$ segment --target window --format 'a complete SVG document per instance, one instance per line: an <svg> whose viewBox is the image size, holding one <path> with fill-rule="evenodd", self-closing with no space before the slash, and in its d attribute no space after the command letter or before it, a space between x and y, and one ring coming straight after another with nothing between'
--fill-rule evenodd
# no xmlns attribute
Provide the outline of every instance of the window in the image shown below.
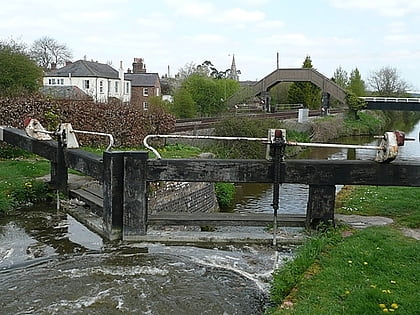
<svg viewBox="0 0 420 315"><path fill-rule="evenodd" d="M102 93L103 93L103 81L101 81L103 80L99 81L99 92Z"/></svg>
<svg viewBox="0 0 420 315"><path fill-rule="evenodd" d="M52 85L52 79L48 79L48 84L51 85Z"/></svg>
<svg viewBox="0 0 420 315"><path fill-rule="evenodd" d="M52 81L52 83L50 84L55 85L56 83L55 78L51 79Z"/></svg>
<svg viewBox="0 0 420 315"><path fill-rule="evenodd" d="M160 96L160 92L159 88L156 88L156 96Z"/></svg>
<svg viewBox="0 0 420 315"><path fill-rule="evenodd" d="M118 93L119 91L119 83L117 80L115 83L115 93Z"/></svg>
<svg viewBox="0 0 420 315"><path fill-rule="evenodd" d="M89 89L90 86L89 81L90 80L83 80L83 88L85 89Z"/></svg>
<svg viewBox="0 0 420 315"><path fill-rule="evenodd" d="M125 93L128 94L129 94L129 82L126 82L126 88Z"/></svg>
<svg viewBox="0 0 420 315"><path fill-rule="evenodd" d="M143 102L143 108L144 110L148 110L148 106L149 106L148 102Z"/></svg>
<svg viewBox="0 0 420 315"><path fill-rule="evenodd" d="M148 96L149 94L149 89L147 88L143 88L143 96Z"/></svg>
<svg viewBox="0 0 420 315"><path fill-rule="evenodd" d="M64 79L60 79L60 84L63 85L64 85Z"/></svg>

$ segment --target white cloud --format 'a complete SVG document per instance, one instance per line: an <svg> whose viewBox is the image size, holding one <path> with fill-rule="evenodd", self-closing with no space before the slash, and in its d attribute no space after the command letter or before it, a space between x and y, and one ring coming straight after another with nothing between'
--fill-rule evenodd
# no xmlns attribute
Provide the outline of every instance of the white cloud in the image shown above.
<svg viewBox="0 0 420 315"><path fill-rule="evenodd" d="M152 14L147 17L142 17L137 19L137 24L144 28L154 30L163 30L171 28L174 24L172 20L169 18L163 15L159 14Z"/></svg>
<svg viewBox="0 0 420 315"><path fill-rule="evenodd" d="M395 45L400 44L409 44L411 43L420 41L420 34L391 34L384 37L384 39L385 41Z"/></svg>
<svg viewBox="0 0 420 315"><path fill-rule="evenodd" d="M256 22L264 20L265 16L264 12L260 11L253 11L245 10L241 8L234 8L225 11L219 16L216 19L217 21L236 24L237 23L249 23Z"/></svg>
<svg viewBox="0 0 420 315"><path fill-rule="evenodd" d="M108 22L116 18L116 15L114 11L92 11L90 12L82 12L80 15L81 18L90 22Z"/></svg>
<svg viewBox="0 0 420 315"><path fill-rule="evenodd" d="M351 0L353 1L345 0L329 0L330 4L334 7L341 9L355 9L368 10L373 13L377 13L384 16L391 17L402 17L414 13L419 13L420 9L420 2L411 0Z"/></svg>
<svg viewBox="0 0 420 315"><path fill-rule="evenodd" d="M394 22L389 24L388 24L387 28L389 33L395 34L400 33L406 32L407 26L404 22Z"/></svg>
<svg viewBox="0 0 420 315"><path fill-rule="evenodd" d="M194 0L166 0L165 3L176 15L181 16L198 19L204 17L208 17L216 12L214 5L212 3Z"/></svg>
<svg viewBox="0 0 420 315"><path fill-rule="evenodd" d="M260 28L268 29L272 29L274 30L282 27L286 24L282 21L278 20L265 20L260 22L256 25L256 26Z"/></svg>
<svg viewBox="0 0 420 315"><path fill-rule="evenodd" d="M195 43L208 44L212 44L221 43L225 42L225 38L222 36L218 34L195 34L197 35L188 36L184 37L189 41L191 41Z"/></svg>

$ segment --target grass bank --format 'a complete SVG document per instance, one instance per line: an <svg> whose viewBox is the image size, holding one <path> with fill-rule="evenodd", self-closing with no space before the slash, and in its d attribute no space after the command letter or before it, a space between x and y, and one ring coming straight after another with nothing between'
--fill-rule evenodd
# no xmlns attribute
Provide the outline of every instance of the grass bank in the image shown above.
<svg viewBox="0 0 420 315"><path fill-rule="evenodd" d="M0 215L7 213L24 204L33 203L47 200L49 197L47 185L43 182L35 179L38 177L48 174L50 170L50 163L46 160L27 157L24 159L0 160Z"/></svg>
<svg viewBox="0 0 420 315"><path fill-rule="evenodd" d="M271 293L272 300L277 305L267 313L276 314L378 314L386 312L405 314L419 314L420 304L420 294L418 290L418 284L420 280L420 261L418 257L420 242L403 235L399 228L405 227L418 228L420 224L419 188L401 187L380 187L358 186L344 189L340 194L337 205L337 212L350 214L387 216L395 220L395 224L387 227L375 227L359 230L343 227L332 229L311 238L297 251L296 259L287 263L285 267L275 272Z"/></svg>

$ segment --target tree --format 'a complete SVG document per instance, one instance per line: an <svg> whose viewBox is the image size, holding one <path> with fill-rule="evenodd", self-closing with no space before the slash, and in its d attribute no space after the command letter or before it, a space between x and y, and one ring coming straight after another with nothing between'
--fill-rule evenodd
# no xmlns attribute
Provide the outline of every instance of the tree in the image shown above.
<svg viewBox="0 0 420 315"><path fill-rule="evenodd" d="M0 47L0 95L5 96L14 96L20 94L24 94L38 91L38 90L42 83L43 72L41 68L39 67L26 55L14 46L7 46L7 44L2 43Z"/></svg>
<svg viewBox="0 0 420 315"><path fill-rule="evenodd" d="M172 104L171 111L172 113L179 118L191 118L195 116L196 112L196 108L195 103L191 95L188 90L184 87L182 87L177 89L174 95L173 106Z"/></svg>
<svg viewBox="0 0 420 315"><path fill-rule="evenodd" d="M365 108L366 106L366 102L362 99L361 99L351 91L347 91L346 94L346 102L349 108L349 115L350 115L352 119L359 119L358 112L360 110Z"/></svg>
<svg viewBox="0 0 420 315"><path fill-rule="evenodd" d="M384 67L372 73L368 80L368 84L372 89L374 95L381 96L396 97L401 96L405 96L409 88L409 84L402 79L400 77L396 69L397 68Z"/></svg>
<svg viewBox="0 0 420 315"><path fill-rule="evenodd" d="M356 68L351 72L348 84L348 90L349 90L357 96L365 96L366 94L365 82L361 79L360 71Z"/></svg>
<svg viewBox="0 0 420 315"><path fill-rule="evenodd" d="M288 94L288 102L293 104L294 103L302 103L306 108L316 109L320 107L321 103L321 90L316 86L310 82L296 82L291 85ZM313 68L312 63L310 56L306 56L305 60L304 60L302 68Z"/></svg>
<svg viewBox="0 0 420 315"><path fill-rule="evenodd" d="M26 55L27 55L27 45L12 38L11 38L7 40L0 40L0 50L4 50L5 49L15 53L20 53Z"/></svg>
<svg viewBox="0 0 420 315"><path fill-rule="evenodd" d="M332 80L337 84L343 88L347 88L349 79L348 80L348 75L346 71L340 66L334 72Z"/></svg>
<svg viewBox="0 0 420 315"><path fill-rule="evenodd" d="M30 53L32 57L37 63L40 66L45 70L50 69L53 63L57 66L64 65L66 61L70 60L72 58L72 54L69 48L64 44L58 43L55 39L45 36L35 41L34 42L31 47Z"/></svg>

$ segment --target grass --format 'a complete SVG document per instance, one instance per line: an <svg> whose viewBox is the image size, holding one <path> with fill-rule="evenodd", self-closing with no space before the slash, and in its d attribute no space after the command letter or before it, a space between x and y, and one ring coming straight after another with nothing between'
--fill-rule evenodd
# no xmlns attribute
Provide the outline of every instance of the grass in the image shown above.
<svg viewBox="0 0 420 315"><path fill-rule="evenodd" d="M22 160L0 160L0 214L9 212L22 203L27 202L34 202L46 199L47 197L47 186L42 182L36 181L35 178L48 174L50 170L50 165L49 161L41 159L34 159L32 155L32 159Z"/></svg>
<svg viewBox="0 0 420 315"><path fill-rule="evenodd" d="M355 233L348 237L344 237L333 246L326 246L306 273L302 274L294 289L287 298L283 306L274 310L272 314L379 314L385 311L403 314L418 314L420 307L420 294L418 290L418 285L420 274L420 263L418 257L420 242L405 237L397 230L390 227L373 227ZM280 271L278 277L283 278Z"/></svg>
<svg viewBox="0 0 420 315"><path fill-rule="evenodd" d="M373 227L362 230L354 230L347 227L329 230L309 239L297 252L296 258L274 273L271 292L271 298L277 306L267 312L271 314L377 314L386 312L400 314L420 314L420 293L418 289L420 274L420 260L418 256L420 249L420 242L402 235L401 227L420 228L420 207L418 203L420 195L420 189L411 187L391 187L349 186L341 190L335 211L346 214L375 215L385 216L394 219L394 225L383 227Z"/></svg>
<svg viewBox="0 0 420 315"><path fill-rule="evenodd" d="M157 151L160 153L163 158L188 158L195 157L203 151L201 149L196 147L182 144L175 143L177 144L170 144L160 147L156 146ZM143 147L139 147L135 148L131 147L127 147L123 148L119 148L115 150L122 151L131 151L129 150L138 151L149 151L149 158L155 158L154 153ZM82 147L82 149L95 154L102 155L106 147Z"/></svg>
<svg viewBox="0 0 420 315"><path fill-rule="evenodd" d="M416 187L395 187L373 186L347 186L340 192L335 212L345 214L354 214L374 216L383 216L392 218L398 226L413 228L420 228L420 188Z"/></svg>

